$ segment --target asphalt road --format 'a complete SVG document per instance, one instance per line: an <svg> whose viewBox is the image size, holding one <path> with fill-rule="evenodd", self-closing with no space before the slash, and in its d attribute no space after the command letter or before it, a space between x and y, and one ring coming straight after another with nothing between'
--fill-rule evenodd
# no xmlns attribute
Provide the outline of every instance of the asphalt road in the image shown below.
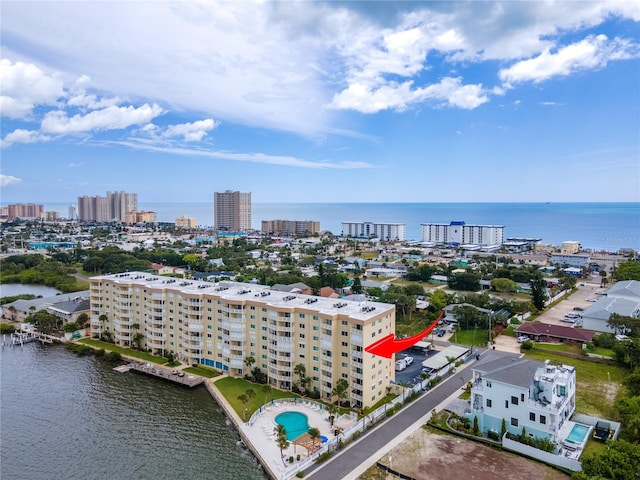
<svg viewBox="0 0 640 480"><path fill-rule="evenodd" d="M373 457L375 453L421 418L427 414L471 379L473 367L498 358L513 358L515 354L502 352L495 350L490 350L483 353L480 360L461 370L444 381L436 388L426 393L372 430L367 432L362 438L324 463L305 477L314 480L334 480L344 478L362 464L373 465L378 459Z"/></svg>

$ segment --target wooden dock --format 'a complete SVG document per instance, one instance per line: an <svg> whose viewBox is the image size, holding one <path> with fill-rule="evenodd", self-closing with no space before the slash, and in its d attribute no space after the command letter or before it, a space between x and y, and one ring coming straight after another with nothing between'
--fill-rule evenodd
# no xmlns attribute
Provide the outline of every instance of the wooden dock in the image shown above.
<svg viewBox="0 0 640 480"><path fill-rule="evenodd" d="M135 371L163 379L192 388L205 382L203 377L187 374L178 369L169 368L149 363L141 363L133 362L131 363L114 368L114 370L122 373L131 371Z"/></svg>
<svg viewBox="0 0 640 480"><path fill-rule="evenodd" d="M48 335L36 332L30 331L24 331L20 332L15 332L10 334L9 342L5 342L3 334L3 340L2 345L13 346L22 346L27 343L30 343L34 341L39 341L42 343L52 344L55 337Z"/></svg>

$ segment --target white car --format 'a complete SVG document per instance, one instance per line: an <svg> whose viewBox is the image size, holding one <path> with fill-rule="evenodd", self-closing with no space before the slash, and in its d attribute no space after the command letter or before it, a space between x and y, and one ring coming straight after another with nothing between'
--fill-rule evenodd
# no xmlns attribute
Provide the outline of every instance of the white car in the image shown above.
<svg viewBox="0 0 640 480"><path fill-rule="evenodd" d="M586 297L586 301L591 302L597 302L597 299L592 297L588 297L587 299Z"/></svg>
<svg viewBox="0 0 640 480"><path fill-rule="evenodd" d="M408 356L404 358L404 362L405 361L407 366L413 363L414 358L410 356Z"/></svg>
<svg viewBox="0 0 640 480"><path fill-rule="evenodd" d="M522 342L526 341L530 340L528 336L524 335L517 337L518 344L519 343L524 343Z"/></svg>

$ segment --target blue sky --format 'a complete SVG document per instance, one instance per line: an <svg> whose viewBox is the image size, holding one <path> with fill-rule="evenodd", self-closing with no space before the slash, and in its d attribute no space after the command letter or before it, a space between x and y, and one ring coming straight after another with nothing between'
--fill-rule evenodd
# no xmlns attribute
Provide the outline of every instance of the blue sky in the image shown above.
<svg viewBox="0 0 640 480"><path fill-rule="evenodd" d="M74 202L79 195L104 195L107 190L138 192L138 202L211 202L214 192L228 189L252 192L253 202L435 202L640 201L640 1L377 2L57 2L3 1L1 5L1 130L0 202Z"/></svg>

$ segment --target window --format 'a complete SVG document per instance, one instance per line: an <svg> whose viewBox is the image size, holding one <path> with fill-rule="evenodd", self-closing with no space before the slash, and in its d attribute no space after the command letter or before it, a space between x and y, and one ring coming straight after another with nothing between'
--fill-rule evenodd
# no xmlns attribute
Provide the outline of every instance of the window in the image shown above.
<svg viewBox="0 0 640 480"><path fill-rule="evenodd" d="M505 408L507 409L509 408L509 404L508 400L505 400Z"/></svg>
<svg viewBox="0 0 640 480"><path fill-rule="evenodd" d="M512 396L511 399L511 403L514 405L518 405L519 401L518 403L518 398L516 396Z"/></svg>
<svg viewBox="0 0 640 480"><path fill-rule="evenodd" d="M546 416L542 415L540 415L540 423L542 424L546 424Z"/></svg>
<svg viewBox="0 0 640 480"><path fill-rule="evenodd" d="M490 399L486 399L486 406L490 408L492 407L492 400Z"/></svg>
<svg viewBox="0 0 640 480"><path fill-rule="evenodd" d="M306 328L305 324L299 324L299 328L303 329Z"/></svg>
<svg viewBox="0 0 640 480"><path fill-rule="evenodd" d="M535 422L535 414L534 412L530 412L529 417L530 421Z"/></svg>
<svg viewBox="0 0 640 480"><path fill-rule="evenodd" d="M489 388L491 388L492 385L490 380L487 380L486 382L486 386Z"/></svg>
<svg viewBox="0 0 640 480"><path fill-rule="evenodd" d="M518 427L518 419L513 417L511 417L510 424L511 422L511 426Z"/></svg>
<svg viewBox="0 0 640 480"><path fill-rule="evenodd" d="M521 402L524 402L525 398L524 397L524 393L521 393L520 398Z"/></svg>

